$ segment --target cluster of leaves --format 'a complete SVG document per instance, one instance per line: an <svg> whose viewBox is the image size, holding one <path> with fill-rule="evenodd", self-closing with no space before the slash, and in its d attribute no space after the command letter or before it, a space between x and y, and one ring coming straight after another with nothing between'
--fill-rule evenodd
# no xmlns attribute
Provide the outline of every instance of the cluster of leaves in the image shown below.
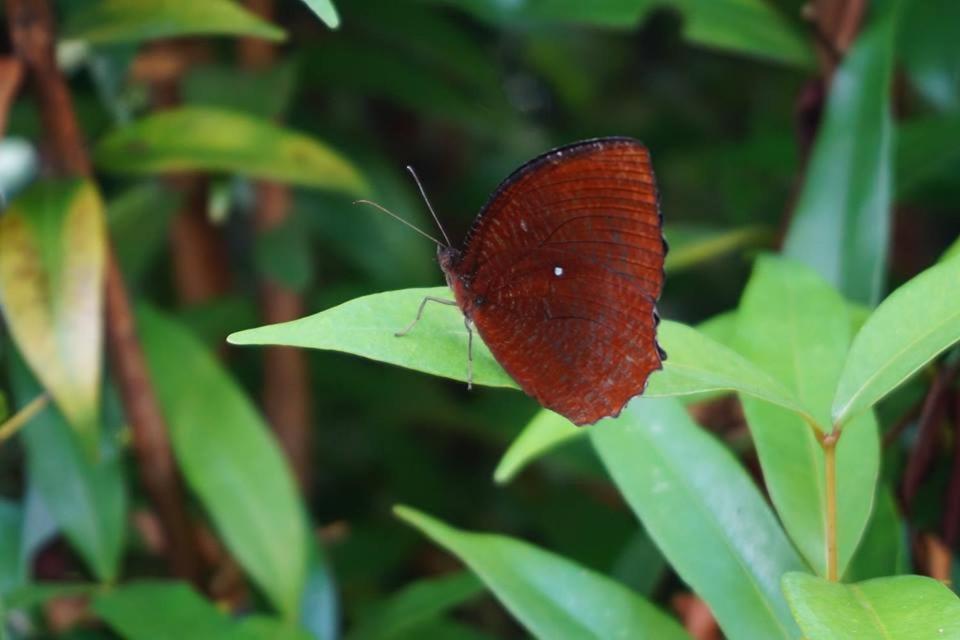
<svg viewBox="0 0 960 640"><path fill-rule="evenodd" d="M327 0L282 4L275 24L257 17L232 0L64 0L57 5L75 102L92 147L97 180L29 180L38 168L7 139L0 152L22 158L22 172L0 178L15 197L0 219L0 296L8 335L2 345L11 406L20 410L17 439L0 441L0 635L28 636L43 626L39 605L75 594L90 599L92 614L124 638L337 638L429 637L481 638L513 629L480 594L486 589L530 632L544 638L689 637L660 604L683 582L701 596L730 638L935 638L960 636L960 603L947 586L913 575L891 486L901 462L882 466L878 428L887 413L925 391L921 372L960 339L960 297L946 295L960 280L957 246L931 267L952 222L927 223L936 248L892 245L924 256L899 265L890 256L895 200L938 214L957 187L947 179L960 161L959 59L948 16L960 18L955 2L874 2L857 41L834 74L782 253L756 259L737 309L729 311L749 270L735 255L698 270L704 262L769 244L798 168L790 132L793 100L817 59L794 0L440 1L357 0L335 7ZM446 295L442 289L392 289L437 277L429 249L399 225L349 208L351 198L372 196L422 223L413 191L396 168L420 161L458 229L500 176L553 143L607 133L637 135L654 150L671 244L664 317L710 318L697 326L666 320L659 329L668 365L621 417L581 431L508 390L468 399L447 384L333 354L312 353L317 415L319 486L307 504L249 390L259 375L249 352L226 363L216 355L225 334L256 323L249 288L189 309L168 304L166 238L181 201L162 175L189 170L213 177L208 213L237 244L231 267L238 277L278 281L324 312L290 323L233 333L234 344L280 344L351 353L442 377L464 380L466 335L456 308L432 309L410 337L395 339L424 295ZM138 298L136 323L179 468L197 507L256 591L251 614L230 616L183 583L157 580L156 557L130 521L144 500L131 473L128 426L103 355L103 287L108 243ZM213 37L288 42L277 65L243 70L223 48L178 78L183 105L154 111L134 61L158 39ZM388 518L385 504L414 503L455 521L512 530L543 540L552 552L513 537L461 531L408 506L395 515L467 564L471 572L419 581L387 597L398 578L421 572L418 537ZM730 447L697 425L683 406L733 392L742 404L769 503ZM249 234L251 183L273 180L295 187L292 217L268 233ZM23 96L10 112L10 134L37 144L37 101ZM475 351L475 383L515 387L481 343ZM637 519L569 488L615 486ZM321 549L312 522L350 521L346 539ZM907 76L906 119L895 122L890 103L897 68ZM500 491L478 477L505 447L494 480L519 487ZM486 624L467 625L450 611L469 602ZM910 280L885 297L891 265ZM69 566L40 581L41 559ZM415 441L408 426L446 425ZM540 472L516 476L534 460ZM821 445L837 435L835 455ZM95 625L83 637L105 637Z"/></svg>

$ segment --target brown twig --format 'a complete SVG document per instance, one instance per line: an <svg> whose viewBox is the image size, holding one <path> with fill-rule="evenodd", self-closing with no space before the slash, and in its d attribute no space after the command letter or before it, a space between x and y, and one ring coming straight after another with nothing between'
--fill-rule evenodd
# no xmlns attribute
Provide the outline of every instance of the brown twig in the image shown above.
<svg viewBox="0 0 960 640"><path fill-rule="evenodd" d="M302 350L285 347L269 347L264 350L264 374L262 399L266 416L276 433L302 489L306 490L309 485L311 442L312 407L309 385L308 363ZM291 195L287 185L265 181L257 182L254 221L257 233L265 233L286 222L289 216ZM263 320L268 323L284 322L303 316L304 304L300 295L279 283L265 280L260 285L260 307ZM274 64L276 57L276 47L262 39L244 38L239 43L239 55L246 68L261 69ZM268 20L273 17L273 0L248 0L247 7L253 12Z"/></svg>
<svg viewBox="0 0 960 640"><path fill-rule="evenodd" d="M909 457L905 468L901 492L904 512L909 514L914 500L933 459L938 432L945 414L950 381L956 376L957 364L939 369L924 401L920 416L917 438Z"/></svg>
<svg viewBox="0 0 960 640"><path fill-rule="evenodd" d="M170 230L171 257L174 277L174 287L180 302L185 305L199 304L221 296L229 290L231 282L228 256L220 231L210 220L207 214L209 189L209 180L204 174L197 172L182 172L164 179L168 188L180 195L180 207L173 219ZM175 108L182 103L181 87L184 74L193 66L209 57L208 47L204 41L173 40L154 43L139 55L134 66L135 76L149 86L153 108L159 110Z"/></svg>
<svg viewBox="0 0 960 640"><path fill-rule="evenodd" d="M885 449L892 445L900 436L910 423L919 417L923 404L923 400L917 402L904 413L883 435L882 440L882 447Z"/></svg>
<svg viewBox="0 0 960 640"><path fill-rule="evenodd" d="M133 314L116 258L111 249L108 253L106 276L106 302L107 336L113 362L115 378L118 384L127 418L132 428L134 447L139 462L138 469L146 489L158 512L170 542L170 561L175 575L195 580L198 575L197 555L191 525L184 506L183 491L171 451L165 423L150 381L143 352L137 338ZM91 165L74 111L71 94L54 58L54 19L47 0L7 0L7 15L15 52L28 71L28 77L38 98L47 146L46 166L52 175L92 177Z"/></svg>
<svg viewBox="0 0 960 640"><path fill-rule="evenodd" d="M866 0L812 0L805 8L805 15L811 23L813 28L823 75L829 80L857 35L866 9Z"/></svg>
<svg viewBox="0 0 960 640"><path fill-rule="evenodd" d="M19 59L10 57L2 57L0 60L0 139L5 134L9 111L15 97L19 89L23 75L23 66Z"/></svg>
<svg viewBox="0 0 960 640"><path fill-rule="evenodd" d="M960 391L953 389L949 406L950 419L953 424L954 450L954 456L948 489L945 501L943 525L943 536L948 547L953 548L960 537Z"/></svg>

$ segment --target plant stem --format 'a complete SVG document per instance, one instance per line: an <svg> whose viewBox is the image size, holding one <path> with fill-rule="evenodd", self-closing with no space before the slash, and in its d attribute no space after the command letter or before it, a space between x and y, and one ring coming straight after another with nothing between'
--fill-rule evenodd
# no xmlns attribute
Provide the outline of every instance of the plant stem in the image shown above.
<svg viewBox="0 0 960 640"><path fill-rule="evenodd" d="M42 393L20 409L17 413L0 425L0 444L14 435L49 403L49 394Z"/></svg>
<svg viewBox="0 0 960 640"><path fill-rule="evenodd" d="M824 452L825 474L826 510L827 575L830 581L838 581L837 522L836 497L837 490L836 477L836 444L840 434L834 430L820 441Z"/></svg>
<svg viewBox="0 0 960 640"><path fill-rule="evenodd" d="M172 455L165 422L149 378L145 359L137 334L131 305L114 252L108 248L105 283L106 295L107 338L114 364L114 377L120 390L126 416L131 425L139 472L163 525L171 564L176 575L195 581L199 580L199 561L192 524L186 509L179 477ZM27 73L39 104L46 146L44 158L48 175L92 178L92 167L75 114L72 97L65 79L57 65L54 53L55 34L54 17L48 0L6 0L6 16L14 51Z"/></svg>

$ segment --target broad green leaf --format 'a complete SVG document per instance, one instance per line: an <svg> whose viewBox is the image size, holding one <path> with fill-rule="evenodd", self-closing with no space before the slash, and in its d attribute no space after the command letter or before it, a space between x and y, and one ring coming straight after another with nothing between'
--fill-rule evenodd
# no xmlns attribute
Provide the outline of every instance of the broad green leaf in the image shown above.
<svg viewBox="0 0 960 640"><path fill-rule="evenodd" d="M113 629L128 640L168 640L192 638L210 640L309 640L310 636L297 628L263 616L253 616L242 621L236 621L229 618L212 603L207 601L186 584L173 582L142 581L128 584L100 594L94 598L93 609Z"/></svg>
<svg viewBox="0 0 960 640"><path fill-rule="evenodd" d="M567 0L535 0L520 2L503 2L499 0L428 0L436 4L448 5L468 12L482 20L500 25L510 26L548 22L609 27L634 27L657 3L653 0L597 0L593 2L571 2Z"/></svg>
<svg viewBox="0 0 960 640"><path fill-rule="evenodd" d="M571 440L586 436L586 430L577 427L564 417L549 410L542 410L527 424L512 442L498 464L494 472L494 480L499 484L509 483L526 466L549 451Z"/></svg>
<svg viewBox="0 0 960 640"><path fill-rule="evenodd" d="M692 227L667 227L663 233L671 246L665 260L665 270L673 273L697 266L721 256L746 248L768 244L771 237L770 231L762 227L747 227L729 230L717 230Z"/></svg>
<svg viewBox="0 0 960 640"><path fill-rule="evenodd" d="M302 0L330 29L338 29L340 22L339 15L332 1L333 0Z"/></svg>
<svg viewBox="0 0 960 640"><path fill-rule="evenodd" d="M784 254L803 261L813 267L850 300L873 305L879 300L883 287L889 241L893 180L893 123L890 104L894 46L899 0L894 0L890 8L876 16L860 35L834 76L825 111L807 168L805 180L784 245Z"/></svg>
<svg viewBox="0 0 960 640"><path fill-rule="evenodd" d="M657 588L667 573L668 566L666 560L644 527L641 524L621 550L610 572L611 577L619 580L644 597L653 597Z"/></svg>
<svg viewBox="0 0 960 640"><path fill-rule="evenodd" d="M127 282L137 282L169 240L168 232L170 223L179 206L179 199L175 192L156 181L149 181L129 188L107 203L107 221L116 257Z"/></svg>
<svg viewBox="0 0 960 640"><path fill-rule="evenodd" d="M797 412L802 412L799 401L778 382L734 351L711 340L695 329L679 323L662 321L658 330L658 340L669 354L663 370L652 374L643 397L693 396L718 391L738 391L742 394L764 399ZM586 435L586 430L576 428L563 417L548 411L543 411L536 416L513 442L504 455L495 472L495 480L499 483L507 483L529 463L562 443Z"/></svg>
<svg viewBox="0 0 960 640"><path fill-rule="evenodd" d="M289 111L297 89L300 67L294 59L290 58L263 68L250 68L238 66L234 63L207 64L189 68L180 84L184 104L221 109L270 120L282 119Z"/></svg>
<svg viewBox="0 0 960 640"><path fill-rule="evenodd" d="M827 542L825 525L826 501L823 450L809 428L793 414L764 402L743 398L742 403L770 496L791 539L813 569L823 576L827 571ZM837 476L837 521L838 569L841 574L849 563L867 527L873 500L879 465L879 443L877 422L871 413L853 421L838 442L836 454Z"/></svg>
<svg viewBox="0 0 960 640"><path fill-rule="evenodd" d="M900 287L886 298L868 319L854 340L843 368L833 402L833 420L840 426L870 408L935 357L960 339L960 296L948 295L960 282L960 258L951 258L929 268Z"/></svg>
<svg viewBox="0 0 960 640"><path fill-rule="evenodd" d="M789 260L770 256L759 259L738 310L739 351L798 395L824 433L830 429L830 404L850 342L850 324L847 303L809 267ZM745 396L742 401L770 495L789 535L811 566L823 576L827 573L826 495L823 451L811 428L794 414ZM879 467L879 446L876 422L869 413L845 430L838 444L836 459L838 528L838 570L842 574L864 530L871 511Z"/></svg>
<svg viewBox="0 0 960 640"><path fill-rule="evenodd" d="M114 442L101 446L95 462L55 405L48 405L21 430L26 453L29 485L36 489L67 538L99 580L110 583L116 579L123 550L126 527L126 485L122 465L122 456ZM18 403L22 406L42 391L19 357L13 355L11 359L10 377Z"/></svg>
<svg viewBox="0 0 960 640"><path fill-rule="evenodd" d="M561 0L530 0L522 2L504 2L500 0L431 0L439 4L448 4L469 12L483 20L510 27L542 23L555 23L620 28L634 28L652 10L658 7L674 7L684 18L684 36L692 42L713 48L764 58L804 68L811 68L815 62L810 46L783 17L761 0L595 0L588 2Z"/></svg>
<svg viewBox="0 0 960 640"><path fill-rule="evenodd" d="M667 353L663 371L652 373L644 397L684 396L714 391L737 391L746 395L766 400L800 413L806 413L805 407L797 397L782 384L734 351L710 339L692 327L671 321L662 321L658 329L658 341Z"/></svg>
<svg viewBox="0 0 960 640"><path fill-rule="evenodd" d="M854 584L843 584L827 581L804 573L790 573L783 578L783 589L796 619L807 637L818 640L859 640L867 638L882 638L886 640L931 640L960 637L960 600L945 585L931 578L919 576L903 576L880 578Z"/></svg>
<svg viewBox="0 0 960 640"><path fill-rule="evenodd" d="M908 194L924 185L928 182L942 177L948 179L955 175L956 167L960 166L960 150L955 142L960 138L960 114L919 118L908 120L898 125L897 134L897 188L899 193Z"/></svg>
<svg viewBox="0 0 960 640"><path fill-rule="evenodd" d="M350 194L360 194L366 190L364 179L350 162L327 145L306 135L285 129L269 121L240 113L208 107L183 107L176 109L158 112L111 132L96 146L95 159L97 165L107 171L119 173L163 173L194 170L230 172L302 186L333 190Z"/></svg>
<svg viewBox="0 0 960 640"><path fill-rule="evenodd" d="M237 332L227 337L230 343L239 345L274 344L341 351L457 380L466 380L467 335L461 312L454 306L428 303L419 322L409 334L399 338L394 335L415 317L420 303L427 296L452 299L452 293L445 287L386 292L358 298L328 310L294 321ZM682 324L665 321L658 327L658 340L669 355L663 370L652 375L645 394L649 396L689 395L718 390L737 390L799 410L797 400L781 386L740 356ZM473 361L473 383L481 385L516 388L516 384L502 369L475 334Z"/></svg>
<svg viewBox="0 0 960 640"><path fill-rule="evenodd" d="M443 577L418 581L408 586L364 614L357 628L347 636L348 640L385 640L402 637L424 623L437 618L449 610L474 598L484 591L483 586L472 573L459 573Z"/></svg>
<svg viewBox="0 0 960 640"><path fill-rule="evenodd" d="M856 582L868 579L889 576L907 572L909 557L906 530L897 511L897 507L892 492L883 486L878 492L872 515L861 543L850 562L844 577L848 581Z"/></svg>
<svg viewBox="0 0 960 640"><path fill-rule="evenodd" d="M82 8L69 14L69 18L64 28L65 38L81 40L94 44L129 42L198 35L223 35L264 38L278 42L286 37L284 31L254 15L232 0L100 0L83 3Z"/></svg>
<svg viewBox="0 0 960 640"><path fill-rule="evenodd" d="M918 91L933 104L944 111L955 110L960 106L960 41L956 37L955 25L960 21L960 5L952 0L926 0L922 2L910 2L906 4L900 33L899 52L908 76Z"/></svg>
<svg viewBox="0 0 960 640"><path fill-rule="evenodd" d="M145 308L137 314L151 376L167 421L176 457L190 487L197 494L230 550L276 607L289 619L296 619L300 610L308 556L307 525L292 475L279 448L262 419L243 392L223 369L215 357L179 324L155 311Z"/></svg>
<svg viewBox="0 0 960 640"><path fill-rule="evenodd" d="M467 334L462 314L456 306L428 303L420 320L410 333L396 338L395 333L405 328L416 316L418 307L426 295L453 300L452 292L446 287L410 289L374 294L355 299L328 310L290 322L251 329L231 334L227 340L235 345L274 344L340 351L457 380L467 380ZM475 333L473 356L473 383L480 385L516 388L516 384L503 370Z"/></svg>
<svg viewBox="0 0 960 640"><path fill-rule="evenodd" d="M11 335L31 369L54 399L87 446L93 449L97 440L99 391L102 372L103 278L106 253L106 240L103 206L95 187L88 181L39 182L19 197L0 219L0 300Z"/></svg>
<svg viewBox="0 0 960 640"><path fill-rule="evenodd" d="M570 561L524 542L500 535L475 533L458 530L414 509L401 506L394 509L398 516L462 560L487 586L512 614L535 636L544 638L587 639L610 639L628 633L630 638L666 640L690 638L674 620L620 584Z"/></svg>
<svg viewBox="0 0 960 640"><path fill-rule="evenodd" d="M767 2L760 0L669 0L668 4L677 7L684 17L683 35L692 42L713 48L763 58L804 69L813 69L815 62L814 55L808 40Z"/></svg>
<svg viewBox="0 0 960 640"><path fill-rule="evenodd" d="M728 449L694 423L677 400L641 398L633 401L619 417L591 427L589 433L600 456L622 494L679 576L707 603L728 638L795 638L800 636L778 587L782 574L804 566L749 476Z"/></svg>

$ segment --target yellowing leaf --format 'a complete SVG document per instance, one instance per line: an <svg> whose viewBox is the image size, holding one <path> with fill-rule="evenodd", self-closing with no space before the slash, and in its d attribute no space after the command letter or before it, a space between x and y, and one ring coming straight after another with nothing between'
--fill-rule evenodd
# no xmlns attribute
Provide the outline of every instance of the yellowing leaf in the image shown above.
<svg viewBox="0 0 960 640"><path fill-rule="evenodd" d="M96 443L98 396L102 365L102 327L103 278L106 246L103 206L95 187L87 181L72 180L35 185L14 202L0 221L0 300L10 332L28 364L74 427L88 443Z"/></svg>

